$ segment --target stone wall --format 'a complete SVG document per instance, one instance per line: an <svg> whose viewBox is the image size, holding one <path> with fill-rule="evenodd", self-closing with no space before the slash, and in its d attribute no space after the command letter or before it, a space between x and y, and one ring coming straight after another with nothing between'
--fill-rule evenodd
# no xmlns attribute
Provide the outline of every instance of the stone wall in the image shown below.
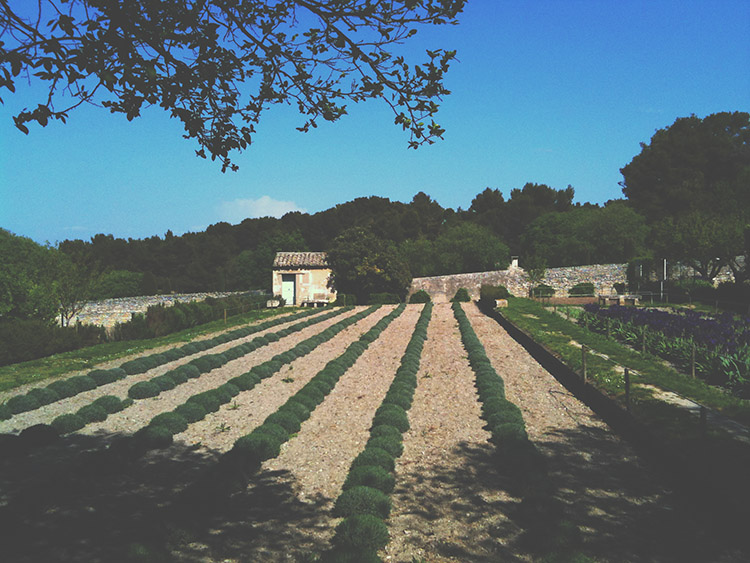
<svg viewBox="0 0 750 563"><path fill-rule="evenodd" d="M431 297L434 302L448 302L460 287L465 287L473 299L478 299L481 285L504 285L512 295L520 297L528 296L529 284L523 269L513 266L506 270L418 278L414 278L410 290L410 294L424 289ZM592 282L600 295L614 293L614 283L626 283L627 264L607 264L547 269L544 283L554 288L557 296L564 296L570 288L579 283Z"/></svg>

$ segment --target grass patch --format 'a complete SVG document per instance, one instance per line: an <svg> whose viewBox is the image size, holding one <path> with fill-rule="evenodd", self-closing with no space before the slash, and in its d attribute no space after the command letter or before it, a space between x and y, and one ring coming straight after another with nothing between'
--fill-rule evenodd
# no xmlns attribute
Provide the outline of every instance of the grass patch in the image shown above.
<svg viewBox="0 0 750 563"><path fill-rule="evenodd" d="M616 363L638 373L631 376L632 383L647 383L679 394L720 412L745 424L750 424L750 401L739 399L718 388L709 385L699 379L694 379L668 366L659 358L650 354L643 354L613 340L607 339L605 335L594 333L547 310L537 302L516 298L510 300L508 307L501 311L504 316L539 342L554 352L571 368L580 372L582 365L582 355L580 347L572 343L584 344L597 353L606 355L609 360L592 353L587 356L587 374L591 382L611 396L624 400L624 382L622 373L615 368ZM636 397L636 404L648 399L648 394L642 393Z"/></svg>
<svg viewBox="0 0 750 563"><path fill-rule="evenodd" d="M0 392L10 390L26 384L42 381L76 371L89 370L100 364L163 346L190 342L196 338L208 334L225 330L236 326L258 321L287 312L283 308L265 311L254 311L228 318L226 325L222 319L161 337L151 339L104 343L85 348L25 362L0 367Z"/></svg>

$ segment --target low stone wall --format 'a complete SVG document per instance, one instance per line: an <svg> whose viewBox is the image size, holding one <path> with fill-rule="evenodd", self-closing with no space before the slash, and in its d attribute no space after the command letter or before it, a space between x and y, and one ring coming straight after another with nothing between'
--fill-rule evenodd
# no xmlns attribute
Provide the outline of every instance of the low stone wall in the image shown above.
<svg viewBox="0 0 750 563"><path fill-rule="evenodd" d="M176 294L113 298L96 301L87 302L79 313L71 321L71 325L80 322L84 324L91 324L111 328L117 323L122 323L130 321L133 313L144 313L149 306L160 304L170 306L177 302L203 301L209 297L220 298L228 296L239 292L212 292L210 293Z"/></svg>
<svg viewBox="0 0 750 563"><path fill-rule="evenodd" d="M434 302L447 302L453 297L458 289L462 287L466 288L473 299L478 299L481 285L504 285L512 295L519 297L528 297L530 287L523 268L512 267L506 270L418 278L414 278L410 290L410 294L420 290L426 291ZM626 283L627 264L609 264L607 265L593 265L548 269L543 282L556 290L556 296L566 296L568 290L579 283L592 282L598 295L614 293L614 283Z"/></svg>

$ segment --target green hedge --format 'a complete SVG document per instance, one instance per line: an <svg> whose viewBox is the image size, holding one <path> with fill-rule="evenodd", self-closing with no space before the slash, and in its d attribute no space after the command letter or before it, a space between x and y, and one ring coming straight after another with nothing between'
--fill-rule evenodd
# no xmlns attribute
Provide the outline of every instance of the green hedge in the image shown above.
<svg viewBox="0 0 750 563"><path fill-rule="evenodd" d="M451 302L470 302L471 298L467 289L462 287L457 290L455 295L451 300Z"/></svg>
<svg viewBox="0 0 750 563"><path fill-rule="evenodd" d="M411 304L416 304L427 303L431 302L431 298L429 294L424 290L419 290L410 296L408 302Z"/></svg>
<svg viewBox="0 0 750 563"><path fill-rule="evenodd" d="M527 540L543 552L556 553L559 549L568 550L577 540L578 529L563 520L560 503L554 496L554 489L548 476L545 458L529 439L521 411L516 405L506 399L503 380L493 368L478 337L460 304L454 303L453 308L455 317L458 322L463 344L471 366L475 373L475 381L482 410L482 416L487 423L486 427L491 435L490 441L495 447L499 458L498 463L511 477L523 495L519 508L519 513L540 514L546 517L525 519L521 522L529 536L535 538Z"/></svg>
<svg viewBox="0 0 750 563"><path fill-rule="evenodd" d="M391 492L396 481L393 473L396 458L403 453L402 433L409 427L407 412L410 407L417 383L416 377L432 311L432 303L426 303L413 332L393 381L383 401L374 416L369 439L364 449L353 461L343 488L334 508L334 515L345 517L336 530L331 549L324 554L323 561L345 561L358 562L379 561L376 551L388 543L387 527L383 521L390 513L390 500L387 493Z"/></svg>

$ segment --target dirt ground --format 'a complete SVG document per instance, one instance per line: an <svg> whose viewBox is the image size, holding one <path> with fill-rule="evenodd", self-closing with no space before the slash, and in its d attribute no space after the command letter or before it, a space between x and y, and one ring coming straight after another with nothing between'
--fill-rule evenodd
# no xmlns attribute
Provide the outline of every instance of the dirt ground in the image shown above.
<svg viewBox="0 0 750 563"><path fill-rule="evenodd" d="M311 561L327 547L337 521L330 513L353 459L364 447L373 415L392 380L423 306L411 304L370 346L276 458L266 462L244 490L212 506L186 506L176 502L185 487L196 480L241 435L249 432L324 366L392 309L385 306L346 330L184 432L172 447L123 464L104 454L108 442L133 431L160 410L167 410L197 390L180 386L162 397L143 401L87 431L25 455L0 458L0 539L3 556L14 562L65 561L86 562L132 560L202 562ZM556 496L563 504L566 518L580 530L580 551L594 561L747 561L747 556L732 548L690 504L670 490L663 477L540 366L498 325L469 303L463 306L497 373L504 379L508 398L522 409L530 436L547 458ZM437 303L429 326L402 455L397 461L393 509L387 523L392 539L380 556L387 562L463 562L534 561L534 549L526 543L516 516L519 500L484 430L472 374L450 306ZM338 317L289 336L214 370L199 385L212 387L337 322ZM8 421L7 432L36 423L29 412L25 418ZM46 421L52 415L41 408L37 415Z"/></svg>

